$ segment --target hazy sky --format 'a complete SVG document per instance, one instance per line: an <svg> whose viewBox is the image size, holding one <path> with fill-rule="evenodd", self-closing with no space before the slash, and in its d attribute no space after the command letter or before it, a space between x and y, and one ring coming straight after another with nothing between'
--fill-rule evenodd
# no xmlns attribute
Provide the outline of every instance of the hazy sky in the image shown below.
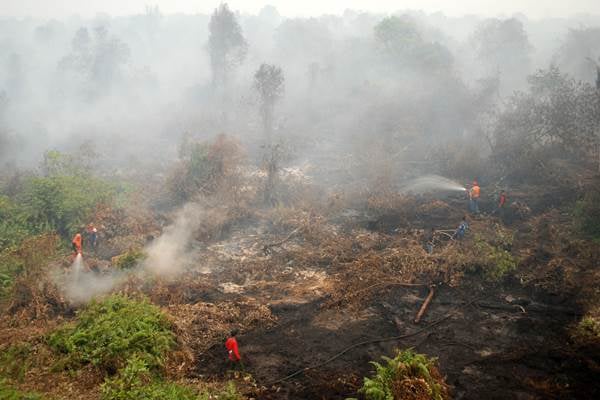
<svg viewBox="0 0 600 400"><path fill-rule="evenodd" d="M453 16L471 13L489 16L500 14L512 14L516 12L522 12L533 18L565 16L580 13L588 13L600 15L600 0L453 0L291 0L229 0L229 4L233 9L255 13L267 3L276 6L280 13L286 16L307 16L328 13L340 14L346 9L351 9L381 12L390 12L401 9L422 9L428 12L440 11ZM222 1L208 0L0 0L0 16L66 17L75 14L83 16L93 16L100 12L115 15L125 15L142 13L146 5L158 5L163 13L208 13Z"/></svg>

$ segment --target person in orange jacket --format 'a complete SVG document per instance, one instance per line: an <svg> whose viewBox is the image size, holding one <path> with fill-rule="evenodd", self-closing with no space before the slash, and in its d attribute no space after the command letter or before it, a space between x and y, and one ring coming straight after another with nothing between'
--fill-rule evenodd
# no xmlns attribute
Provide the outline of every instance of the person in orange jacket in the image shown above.
<svg viewBox="0 0 600 400"><path fill-rule="evenodd" d="M75 255L83 253L82 252L82 237L80 233L77 233L74 237L72 241L72 247L75 254Z"/></svg>
<svg viewBox="0 0 600 400"><path fill-rule="evenodd" d="M469 207L471 212L475 214L479 214L479 209L480 187L475 179L471 188L469 191Z"/></svg>

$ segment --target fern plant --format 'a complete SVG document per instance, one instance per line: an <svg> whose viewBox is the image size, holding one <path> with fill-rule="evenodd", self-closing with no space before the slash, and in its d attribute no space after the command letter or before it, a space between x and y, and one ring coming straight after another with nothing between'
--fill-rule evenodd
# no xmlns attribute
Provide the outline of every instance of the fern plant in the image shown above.
<svg viewBox="0 0 600 400"><path fill-rule="evenodd" d="M151 400L194 400L198 398L192 389L177 384L164 381L150 371L145 361L137 355L130 358L125 366L115 378L108 378L102 386L102 400L136 400L140 399Z"/></svg>
<svg viewBox="0 0 600 400"><path fill-rule="evenodd" d="M78 321L75 326L61 329L50 336L49 343L53 348L67 355L74 365L90 363L112 374L124 366L129 358L135 355L139 357L151 368L159 367L163 364L165 353L172 348L175 342L170 323L160 309L145 299L137 300L120 295L113 295L99 302L92 302L78 317Z"/></svg>
<svg viewBox="0 0 600 400"><path fill-rule="evenodd" d="M405 390L409 386L413 388L420 388L431 400L442 400L447 399L447 388L443 380L439 375L435 366L435 359L413 352L411 348L404 351L399 351L394 358L382 357L384 363L370 362L376 368L373 377L365 377L362 388L358 391L368 400L398 400L406 398Z"/></svg>

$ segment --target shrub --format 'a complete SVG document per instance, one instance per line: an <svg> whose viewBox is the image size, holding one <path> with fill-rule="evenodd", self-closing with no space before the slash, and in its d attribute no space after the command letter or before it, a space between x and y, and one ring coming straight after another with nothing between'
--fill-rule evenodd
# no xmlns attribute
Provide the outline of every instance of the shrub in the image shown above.
<svg viewBox="0 0 600 400"><path fill-rule="evenodd" d="M572 332L573 339L577 342L581 344L585 344L592 343L596 344L600 343L600 321L592 316L586 316L576 325Z"/></svg>
<svg viewBox="0 0 600 400"><path fill-rule="evenodd" d="M5 298L10 294L16 277L22 269L22 263L20 259L15 255L13 251L6 251L1 253L0 254L0 299Z"/></svg>
<svg viewBox="0 0 600 400"><path fill-rule="evenodd" d="M595 239L600 239L600 189L596 187L590 190L585 194L584 198L576 203L574 211L576 225L581 232L585 235Z"/></svg>
<svg viewBox="0 0 600 400"><path fill-rule="evenodd" d="M199 142L186 138L182 144L180 154L182 160L169 174L166 184L170 194L176 202L185 202L197 194L213 194L222 184L226 177L230 185L234 183L233 177L238 173L238 168L244 157L239 143L234 139L222 134L216 137L213 142Z"/></svg>
<svg viewBox="0 0 600 400"><path fill-rule="evenodd" d="M27 343L9 346L0 353L0 375L21 381L22 380L29 367L29 363L28 358L31 352L31 345Z"/></svg>
<svg viewBox="0 0 600 400"><path fill-rule="evenodd" d="M498 281L508 273L515 270L517 267L517 262L510 252L504 248L492 245L481 238L480 236L476 235L475 238L475 247L477 251L479 264L486 279L493 281Z"/></svg>
<svg viewBox="0 0 600 400"><path fill-rule="evenodd" d="M441 400L449 398L446 384L435 366L435 359L429 358L425 355L415 353L410 349L398 353L394 358L382 357L386 364L371 362L375 367L375 375L371 378L365 377L363 385L359 392L363 394L367 400L391 400L426 399Z"/></svg>
<svg viewBox="0 0 600 400"><path fill-rule="evenodd" d="M113 258L113 264L117 267L121 269L130 269L136 266L140 262L144 260L147 256L142 250L136 249L131 249L123 254Z"/></svg>
<svg viewBox="0 0 600 400"><path fill-rule="evenodd" d="M49 343L53 348L69 355L71 363L90 363L103 369L109 373L113 373L124 366L129 358L136 356L142 360L151 368L156 368L163 364L165 354L174 344L174 336L170 329L171 325L159 308L153 305L146 299L136 300L120 295L113 295L100 302L94 301L79 315L77 324L73 327L61 329L50 336Z"/></svg>
<svg viewBox="0 0 600 400"><path fill-rule="evenodd" d="M18 207L6 196L0 196L0 250L5 249L9 247L18 245L25 237L34 233L27 224L27 218L23 210Z"/></svg>
<svg viewBox="0 0 600 400"><path fill-rule="evenodd" d="M198 400L242 400L242 396L238 392L234 384L230 381L226 388L220 392L214 393L205 392L198 394L190 388L174 383L165 381L151 371L145 361L138 356L134 356L128 360L126 367L120 371L119 375L113 378L107 378L101 388L102 394L102 400Z"/></svg>
<svg viewBox="0 0 600 400"><path fill-rule="evenodd" d="M44 268L50 258L55 256L58 249L59 238L56 234L49 233L29 237L25 239L17 246L11 246L0 253L0 298L13 294L13 302L18 300L13 292L13 286L19 275L24 275L30 283L34 282L36 287L40 286L40 279L45 270Z"/></svg>
<svg viewBox="0 0 600 400"><path fill-rule="evenodd" d="M29 229L34 232L42 232L52 230L58 231L63 237L67 237L86 223L86 219L97 204L111 201L117 191L114 186L102 180L89 176L68 176L32 177L25 182L23 192L19 194L18 199L26 216L26 223Z"/></svg>
<svg viewBox="0 0 600 400"><path fill-rule="evenodd" d="M129 359L126 366L121 371L119 375L113 378L108 378L102 386L102 400L136 400L140 399L151 400L192 400L198 398L191 389L172 383L164 382L151 373L146 362L136 355Z"/></svg>

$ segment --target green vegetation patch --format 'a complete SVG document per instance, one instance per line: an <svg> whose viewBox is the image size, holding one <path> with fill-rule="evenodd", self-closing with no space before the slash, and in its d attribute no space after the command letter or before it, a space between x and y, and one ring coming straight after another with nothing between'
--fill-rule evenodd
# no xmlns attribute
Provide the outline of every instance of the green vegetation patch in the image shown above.
<svg viewBox="0 0 600 400"><path fill-rule="evenodd" d="M144 260L147 256L142 250L138 249L132 249L121 255L116 256L113 260L115 266L121 269L130 269L134 267L139 263Z"/></svg>
<svg viewBox="0 0 600 400"><path fill-rule="evenodd" d="M586 316L576 325L572 332L573 339L577 342L581 344L600 344L600 321L592 316Z"/></svg>
<svg viewBox="0 0 600 400"><path fill-rule="evenodd" d="M112 378L107 378L102 386L102 400L138 400L140 399L151 400L240 400L243 398L238 392L234 384L230 381L227 387L223 391L212 393L207 392L197 393L194 389L171 382L167 382L150 370L146 362L136 355L129 359L126 366L122 369L118 375Z"/></svg>
<svg viewBox="0 0 600 400"><path fill-rule="evenodd" d="M27 216L20 207L19 207L6 196L0 196L0 250L6 249L12 246L16 246L26 237L33 233L31 229L27 224Z"/></svg>
<svg viewBox="0 0 600 400"><path fill-rule="evenodd" d="M17 246L12 246L0 252L0 299L13 294L13 287L15 282L20 275L27 276L33 281L45 271L45 266L49 260L55 257L59 246L59 239L57 235L49 233L27 237Z"/></svg>
<svg viewBox="0 0 600 400"><path fill-rule="evenodd" d="M128 361L127 364L115 378L108 378L102 386L102 400L136 400L140 399L151 400L190 400L197 399L197 397L192 389L173 383L165 382L154 375L150 370L146 361L137 355L133 355Z"/></svg>
<svg viewBox="0 0 600 400"><path fill-rule="evenodd" d="M213 399L220 400L241 400L245 398L238 392L234 383L230 381L225 389L217 393L212 394L210 393L201 393L197 400L209 400Z"/></svg>
<svg viewBox="0 0 600 400"><path fill-rule="evenodd" d="M49 343L54 349L68 355L68 362L73 363L90 363L110 373L114 373L126 365L127 361L134 356L142 360L151 368L156 368L163 365L165 353L172 348L175 342L170 323L158 307L154 306L146 299L137 300L120 295L113 295L101 301L94 301L79 315L77 324L73 327L68 327L57 331L50 336Z"/></svg>
<svg viewBox="0 0 600 400"><path fill-rule="evenodd" d="M30 365L29 362L29 358L31 351L31 345L28 343L19 344L10 346L0 352L0 374L5 377L17 380L22 381Z"/></svg>
<svg viewBox="0 0 600 400"><path fill-rule="evenodd" d="M7 381L3 379L0 379L0 400L41 400L44 398L40 395L35 393L27 392L22 392L16 389L9 385Z"/></svg>
<svg viewBox="0 0 600 400"><path fill-rule="evenodd" d="M482 239L481 237L476 235L475 238L475 248L477 251L479 263L482 268L482 273L487 280L493 281L497 281L512 271L516 270L518 263L516 259L507 249L502 246L495 246Z"/></svg>
<svg viewBox="0 0 600 400"><path fill-rule="evenodd" d="M115 187L103 180L89 176L82 176L78 175L68 176L32 177L25 182L23 190L18 196L28 229L34 232L41 232L55 230L64 237L68 237L86 223L86 219L97 204L111 202L116 192Z"/></svg>
<svg viewBox="0 0 600 400"><path fill-rule="evenodd" d="M600 240L600 188L595 187L588 191L582 199L576 203L574 211L575 221L578 228L584 235L597 240Z"/></svg>
<svg viewBox="0 0 600 400"><path fill-rule="evenodd" d="M403 351L399 351L394 358L382 357L385 363L371 362L375 367L375 374L370 378L365 376L363 386L359 391L368 400L375 400L426 399L441 400L449 398L446 384L435 366L436 360L425 355L415 353L410 349Z"/></svg>

